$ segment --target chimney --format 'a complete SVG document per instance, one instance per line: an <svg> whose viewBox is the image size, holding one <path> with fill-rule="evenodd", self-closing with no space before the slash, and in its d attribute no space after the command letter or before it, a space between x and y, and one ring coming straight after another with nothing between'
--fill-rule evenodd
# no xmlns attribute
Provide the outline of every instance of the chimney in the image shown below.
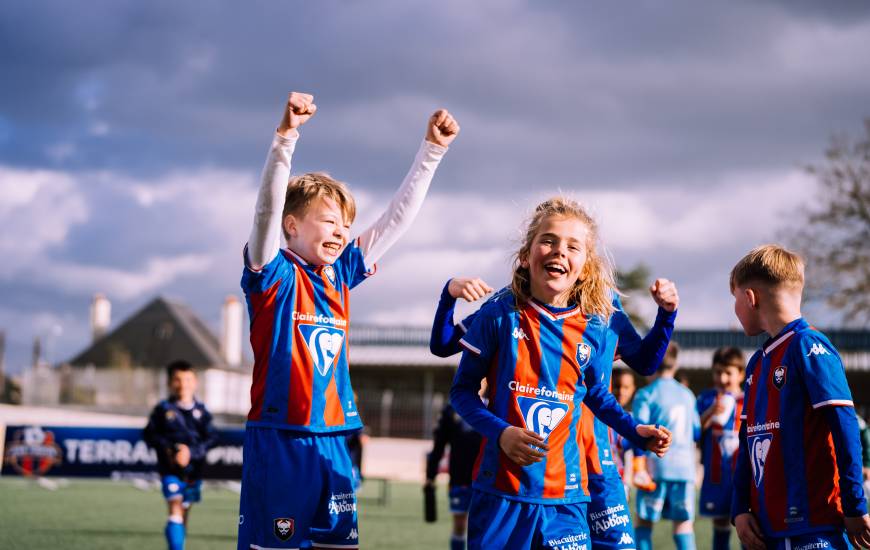
<svg viewBox="0 0 870 550"><path fill-rule="evenodd" d="M111 303L102 293L95 294L91 305L90 314L92 333L92 341L96 341L107 332L111 321Z"/></svg>
<svg viewBox="0 0 870 550"><path fill-rule="evenodd" d="M236 296L231 295L226 298L222 308L222 315L221 338L220 343L222 356L230 367L239 367L242 362L243 307L240 301Z"/></svg>

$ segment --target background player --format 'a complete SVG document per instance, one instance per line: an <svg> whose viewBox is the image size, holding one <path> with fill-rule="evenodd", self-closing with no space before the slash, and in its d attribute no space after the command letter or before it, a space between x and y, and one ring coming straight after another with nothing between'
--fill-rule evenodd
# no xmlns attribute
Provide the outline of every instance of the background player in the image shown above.
<svg viewBox="0 0 870 550"><path fill-rule="evenodd" d="M697 410L700 416L702 430L700 444L704 475L700 496L700 514L713 518L713 550L727 550L730 546L731 527L730 522L731 496L733 485L732 475L739 441L738 437L743 401L742 385L745 377L745 358L740 348L728 346L717 349L712 356L712 374L714 387L701 393L697 400Z"/></svg>
<svg viewBox="0 0 870 550"><path fill-rule="evenodd" d="M374 273L377 261L408 227L421 206L434 173L447 147L459 132L459 126L447 111L439 110L428 121L426 136L404 181L381 217L352 242L348 232L356 214L355 203L345 185L322 173L309 173L289 180L291 158L298 136L297 129L317 112L312 95L290 93L266 162L252 230L244 255L245 267L241 283L247 299L251 322L251 341L255 359L251 397L252 406L246 425L238 549L307 547L358 548L356 500L346 434L363 427L354 399L347 366L347 332L350 290ZM288 248L280 250L282 231Z"/></svg>
<svg viewBox="0 0 870 550"><path fill-rule="evenodd" d="M183 550L186 537L186 527L191 505L201 500L201 474L208 449L217 444L218 436L212 424L212 418L205 405L194 397L197 385L197 378L191 364L185 361L174 361L167 366L167 376L170 396L156 405L143 432L144 441L156 451L163 493L168 505L168 518L165 530L169 550Z"/></svg>
<svg viewBox="0 0 870 550"><path fill-rule="evenodd" d="M664 457L650 456L646 462L656 487L650 491L638 490L637 499L638 522L636 529L638 550L648 550L652 548L652 525L663 517L673 520L673 539L678 550L695 549L693 526L695 499L696 460L695 444L700 434L700 423L696 408L696 400L692 392L675 379L678 363L678 345L671 342L655 380L647 386L637 391L632 407L632 413L638 422L665 426L672 434L672 447Z"/></svg>
<svg viewBox="0 0 870 550"><path fill-rule="evenodd" d="M465 350L450 395L456 410L486 438L476 468L469 522L469 547L552 548L585 544L589 537L586 519L586 462L578 433L579 410L582 400L629 439L663 453L669 442L669 433L650 426L636 426L601 382L603 371L610 368L617 342L606 321L612 314L613 273L597 251L597 227L591 218L576 202L559 197L538 205L527 228L523 245L517 254L511 291L485 304L461 341ZM485 407L476 394L482 376L488 377L489 407Z"/></svg>
<svg viewBox="0 0 870 550"><path fill-rule="evenodd" d="M802 318L800 309L804 278L804 263L799 256L777 245L763 245L752 250L731 270L730 288L735 300L735 313L747 335L766 333L770 337L748 362L738 459L734 475L732 516L740 541L751 550L767 548L848 548L846 534L853 545L870 548L870 518L861 484L860 441L855 411L841 358L829 340Z"/></svg>

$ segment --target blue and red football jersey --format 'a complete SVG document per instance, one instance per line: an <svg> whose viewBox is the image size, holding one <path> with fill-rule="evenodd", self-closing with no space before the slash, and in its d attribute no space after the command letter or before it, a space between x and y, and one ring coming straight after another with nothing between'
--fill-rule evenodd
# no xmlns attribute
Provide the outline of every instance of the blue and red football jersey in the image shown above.
<svg viewBox="0 0 870 550"><path fill-rule="evenodd" d="M315 266L308 264L289 249L281 250L271 262L256 272L246 265L241 282L246 297L251 324L250 338L255 358L248 425L290 429L303 432L320 433L357 429L363 426L356 407L348 370L349 291L374 272L366 267L358 241L348 245L334 264Z"/></svg>
<svg viewBox="0 0 870 550"><path fill-rule="evenodd" d="M700 499L700 513L720 516L729 514L733 479L733 470L736 463L739 443L739 433L744 397L740 395L734 398L735 404L726 421L722 425L714 421L707 429L702 430L700 442L702 464L704 468L704 476ZM717 400L719 393L716 389L709 389L699 395L697 401L697 409L699 416L709 409Z"/></svg>
<svg viewBox="0 0 870 550"><path fill-rule="evenodd" d="M860 488L860 468L857 468L857 481L853 472L840 472L830 422L825 415L827 407L853 407L852 397L846 380L843 364L835 348L823 334L813 329L801 318L787 325L777 337L770 340L749 361L745 386L745 403L742 417L746 439L742 441L735 479L735 513L741 513L748 506L757 517L765 534L770 537L784 537L842 528L843 508L840 482L841 477ZM857 501L866 514L863 496L847 495L853 508Z"/></svg>
<svg viewBox="0 0 870 550"><path fill-rule="evenodd" d="M588 501L586 461L578 441L579 405L588 397L594 409L629 433L637 427L600 382L604 369L612 360L616 342L598 316L584 317L578 307L556 310L532 301L517 306L513 295L507 295L483 305L461 342L467 351L462 360L451 391L451 401L462 416L484 436L475 469L474 488L520 501L552 504ZM531 430L544 437L549 449L546 459L523 468L510 460L498 447L498 438L504 428L512 425ZM485 410L474 392L484 375L488 380L489 404Z"/></svg>

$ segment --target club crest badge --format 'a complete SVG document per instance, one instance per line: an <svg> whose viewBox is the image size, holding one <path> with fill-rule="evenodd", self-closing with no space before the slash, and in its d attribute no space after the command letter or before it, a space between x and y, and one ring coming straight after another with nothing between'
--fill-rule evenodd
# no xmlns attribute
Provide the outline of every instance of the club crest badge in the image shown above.
<svg viewBox="0 0 870 550"><path fill-rule="evenodd" d="M24 476L38 476L46 474L52 467L63 463L63 451L57 443L54 433L37 426L32 426L17 431L7 444L5 452L5 463Z"/></svg>
<svg viewBox="0 0 870 550"><path fill-rule="evenodd" d="M563 403L550 401L529 397L517 396L516 399L522 413L524 422L527 429L540 435L545 441L551 433L567 415L568 411L568 405Z"/></svg>
<svg viewBox="0 0 870 550"><path fill-rule="evenodd" d="M326 376L337 358L341 352L345 334L343 330L334 327L319 325L299 324L298 328L303 337L307 349L317 371L322 376Z"/></svg>
<svg viewBox="0 0 870 550"><path fill-rule="evenodd" d="M336 285L336 277L334 269L332 265L327 265L323 267L323 272L326 276L330 283L334 286Z"/></svg>
<svg viewBox="0 0 870 550"><path fill-rule="evenodd" d="M781 389L786 381L786 366L780 365L774 369L773 374L773 383L776 389Z"/></svg>
<svg viewBox="0 0 870 550"><path fill-rule="evenodd" d="M295 522L293 518L274 518L273 523L274 528L273 531L275 535L280 541L287 541L292 537L295 531Z"/></svg>
<svg viewBox="0 0 870 550"><path fill-rule="evenodd" d="M763 479L767 459L772 442L773 436L770 432L748 437L749 452L753 476L756 487L759 487Z"/></svg>
<svg viewBox="0 0 870 550"><path fill-rule="evenodd" d="M586 343L577 343L576 358L578 364L581 369L585 367L589 362L591 358L592 354L592 350L590 345Z"/></svg>

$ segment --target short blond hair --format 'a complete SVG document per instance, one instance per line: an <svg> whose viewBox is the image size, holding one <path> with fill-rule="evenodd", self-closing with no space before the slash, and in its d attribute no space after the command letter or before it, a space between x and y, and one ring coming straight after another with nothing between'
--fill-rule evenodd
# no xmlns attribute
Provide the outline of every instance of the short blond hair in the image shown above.
<svg viewBox="0 0 870 550"><path fill-rule="evenodd" d="M802 258L796 253L790 251L779 245L773 244L766 244L754 248L735 265L730 274L730 288L732 292L737 288L752 283L758 283L772 287L776 287L786 284L792 284L802 287L804 282L804 263Z"/></svg>
<svg viewBox="0 0 870 550"><path fill-rule="evenodd" d="M314 201L326 197L335 201L340 208L346 224L350 224L354 221L356 213L355 201L346 184L333 178L325 172L313 172L290 178L288 183L282 215L282 221L287 215L303 216ZM282 228L286 240L290 238L282 223Z"/></svg>
<svg viewBox="0 0 870 550"><path fill-rule="evenodd" d="M597 250L599 238L597 224L590 214L576 201L564 196L557 196L545 201L538 205L527 225L522 245L514 256L514 270L511 287L518 303L527 302L531 299L530 273L528 268L522 266L523 261L528 259L534 238L546 219L550 217L574 217L588 228L587 257L580 276L571 289L570 300L579 306L585 315L599 315L605 319L609 319L614 310L612 297L616 290L614 270L607 256Z"/></svg>

